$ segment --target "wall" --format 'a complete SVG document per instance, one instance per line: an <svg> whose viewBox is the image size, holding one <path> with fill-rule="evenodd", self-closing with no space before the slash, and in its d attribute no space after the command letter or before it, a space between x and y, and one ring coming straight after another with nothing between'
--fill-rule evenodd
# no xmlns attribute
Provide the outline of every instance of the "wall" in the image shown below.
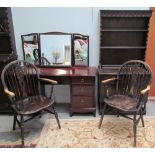
<svg viewBox="0 0 155 155"><path fill-rule="evenodd" d="M92 58L96 57L96 51L93 52L92 49L93 44L91 43L95 41L95 40L92 36L92 29L93 25L92 16L92 8L12 8L12 13L16 43L17 50L19 57L19 59L23 59L23 54L21 42L21 34L36 33L34 32L39 33L57 31L61 32L74 33L78 33L85 34L90 36L90 63L92 66L96 66L98 61ZM56 86L54 90L55 94L59 94L60 95L55 95L55 100L58 102L71 102L69 101L70 97L69 88L68 84L63 86Z"/></svg>
<svg viewBox="0 0 155 155"><path fill-rule="evenodd" d="M90 66L98 66L99 58L99 34L100 29L99 22L99 10L103 9L108 10L139 10L150 9L148 8L141 8L143 7L138 8L134 7L134 8L92 8L89 7L85 8L51 8L27 8L13 7L12 9L11 7L13 20L14 29L16 44L17 52L19 56L19 59L23 59L23 54L21 42L21 34L36 33L34 32L39 33L55 31L73 33L79 33L87 35L89 35L90 39L89 54L89 58ZM66 91L67 88L69 90L69 86L61 86L61 88L58 87L56 87L54 92L60 95L56 95L56 101L69 102L69 92L70 91Z"/></svg>
<svg viewBox="0 0 155 155"><path fill-rule="evenodd" d="M85 34L90 36L90 42L92 42L92 30L91 28L93 23L92 22L92 8L12 8L12 13L15 32L17 49L19 56L20 60L24 57L22 55L21 40L20 38L21 34L26 34L34 32L40 33L47 32L57 31L61 32L76 33L80 33ZM96 65L96 64L95 60L90 59L90 61L92 65ZM91 58L95 56L93 52L90 52L90 58ZM90 46L90 50L92 49Z"/></svg>
<svg viewBox="0 0 155 155"><path fill-rule="evenodd" d="M32 8L17 7L13 7L12 9L11 7L14 29L17 52L19 56L20 59L23 59L23 54L21 42L21 34L36 33L34 32L39 33L55 31L73 33L79 33L87 35L89 35L90 39L90 54L89 56L90 66L98 66L99 58L99 29L100 31L99 22L99 9L114 10L112 9L119 10L139 10L150 9L148 8L141 7L127 8L129 7L123 8L89 8L91 7L83 8L75 8L70 7L70 8L61 7L55 8L57 7L45 8L36 8L30 7Z"/></svg>

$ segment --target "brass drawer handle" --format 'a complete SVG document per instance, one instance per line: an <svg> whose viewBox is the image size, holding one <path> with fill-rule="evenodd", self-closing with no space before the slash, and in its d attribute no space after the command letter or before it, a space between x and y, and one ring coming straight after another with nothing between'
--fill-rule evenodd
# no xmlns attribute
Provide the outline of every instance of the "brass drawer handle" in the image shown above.
<svg viewBox="0 0 155 155"><path fill-rule="evenodd" d="M81 99L81 103L84 103L84 99Z"/></svg>
<svg viewBox="0 0 155 155"><path fill-rule="evenodd" d="M84 79L82 77L81 82L84 82Z"/></svg>

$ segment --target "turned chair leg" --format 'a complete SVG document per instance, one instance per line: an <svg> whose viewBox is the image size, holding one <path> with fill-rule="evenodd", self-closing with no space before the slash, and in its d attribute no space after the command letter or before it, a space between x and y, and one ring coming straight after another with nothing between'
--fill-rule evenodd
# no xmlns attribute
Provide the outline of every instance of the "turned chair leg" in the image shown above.
<svg viewBox="0 0 155 155"><path fill-rule="evenodd" d="M134 115L133 123L133 127L134 139L134 147L136 147L136 140L137 128L136 115Z"/></svg>
<svg viewBox="0 0 155 155"><path fill-rule="evenodd" d="M15 130L16 125L17 117L16 113L14 113L14 117L13 124L13 130Z"/></svg>
<svg viewBox="0 0 155 155"><path fill-rule="evenodd" d="M21 130L21 139L22 147L24 147L24 119L22 114L21 116L21 120L20 124Z"/></svg>
<svg viewBox="0 0 155 155"><path fill-rule="evenodd" d="M61 126L59 120L58 115L53 105L52 107L55 115L55 119L56 118L59 129L61 129Z"/></svg>
<svg viewBox="0 0 155 155"><path fill-rule="evenodd" d="M101 127L104 115L106 108L107 104L106 106L106 103L105 103L101 116L99 124L99 130Z"/></svg>
<svg viewBox="0 0 155 155"><path fill-rule="evenodd" d="M140 112L140 116L142 123L143 128L145 126L143 116L143 112L141 108Z"/></svg>
<svg viewBox="0 0 155 155"><path fill-rule="evenodd" d="M117 117L119 117L119 111L117 111Z"/></svg>

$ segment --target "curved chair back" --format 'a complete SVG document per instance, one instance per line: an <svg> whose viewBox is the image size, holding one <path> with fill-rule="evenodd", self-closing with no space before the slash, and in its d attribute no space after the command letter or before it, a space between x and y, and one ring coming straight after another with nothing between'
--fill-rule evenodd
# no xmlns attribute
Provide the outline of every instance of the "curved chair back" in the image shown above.
<svg viewBox="0 0 155 155"><path fill-rule="evenodd" d="M117 90L118 94L126 95L132 97L139 99L141 95L141 90L145 89L147 86L151 84L152 78L152 72L150 67L145 62L138 60L132 60L124 63L120 68L119 73L117 79L118 77Z"/></svg>
<svg viewBox="0 0 155 155"><path fill-rule="evenodd" d="M27 61L21 60L16 60L6 65L3 70L1 75L2 83L4 87L4 89L6 89L14 93L15 95L14 97L10 97L11 101L15 103L15 101L18 101L24 99L28 97L35 96L40 94L40 84L38 79L39 77L38 71L36 67L31 63Z"/></svg>

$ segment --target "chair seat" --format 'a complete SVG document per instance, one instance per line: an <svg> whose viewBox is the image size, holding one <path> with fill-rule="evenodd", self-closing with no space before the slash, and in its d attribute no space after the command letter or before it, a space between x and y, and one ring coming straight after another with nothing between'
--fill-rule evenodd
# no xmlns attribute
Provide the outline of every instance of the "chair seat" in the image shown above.
<svg viewBox="0 0 155 155"><path fill-rule="evenodd" d="M108 104L108 105L112 107L120 110L126 112L134 111L138 110L136 109L138 101L137 103L137 99L133 98L123 95L114 95L110 97L105 99L104 102Z"/></svg>
<svg viewBox="0 0 155 155"><path fill-rule="evenodd" d="M39 96L32 96L25 99L21 100L17 102L17 105L21 105L20 106L20 107L18 106L18 110L15 106L13 106L14 110L20 114L26 115L35 113L47 108L53 104L53 101L50 99L46 97L38 95Z"/></svg>

